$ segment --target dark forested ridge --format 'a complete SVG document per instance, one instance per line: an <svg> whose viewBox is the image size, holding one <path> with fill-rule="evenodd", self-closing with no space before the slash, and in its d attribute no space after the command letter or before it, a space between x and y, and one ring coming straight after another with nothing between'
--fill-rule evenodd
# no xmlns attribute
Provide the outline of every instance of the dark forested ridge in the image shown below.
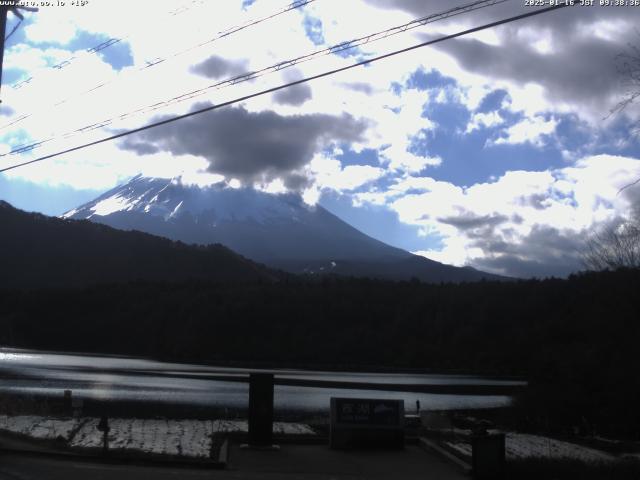
<svg viewBox="0 0 640 480"><path fill-rule="evenodd" d="M204 362L237 361L289 364L320 364L371 365L524 373L540 369L544 362L560 354L606 364L635 347L640 335L640 297L636 294L640 281L640 271L625 271L581 274L565 280L560 279L435 285L417 282L394 282L364 279L325 278L312 280L290 277L282 281L227 284L193 281L178 283L139 282L101 285L78 289L46 289L34 291L0 290L0 318L4 324L0 337L3 344L58 350L75 350L146 355Z"/></svg>
<svg viewBox="0 0 640 480"><path fill-rule="evenodd" d="M567 279L432 285L418 282L391 282L361 279L324 278L317 280L286 278L281 281L238 285L201 282L112 284L73 290L0 291L0 344L22 347L145 355L167 359L216 363L237 362L256 365L357 367L418 368L525 375L532 383L526 400L533 409L547 408L547 415L578 422L583 417L613 424L614 419L640 431L640 417L636 408L640 401L640 364L637 353L640 342L640 270L580 274Z"/></svg>
<svg viewBox="0 0 640 480"><path fill-rule="evenodd" d="M11 207L8 203L0 201L0 287L22 288L78 286L107 282L123 282L135 280L176 280L199 279L215 281L252 281L273 278L273 274L263 267L240 256L220 244L203 247L191 246L139 232L124 232L87 221L65 220L34 213L27 213Z"/></svg>
<svg viewBox="0 0 640 480"><path fill-rule="evenodd" d="M68 221L22 212L0 201L0 345L41 349L129 354L184 361L224 364L331 367L348 369L378 367L394 369L420 368L433 370L526 375L531 385L521 403L533 418L545 418L553 424L591 422L640 434L640 365L637 352L640 345L640 270L578 274L567 279L439 284L330 277L307 278L274 273L220 246L194 247L136 232L123 232L85 221ZM24 289L37 286L56 288Z"/></svg>

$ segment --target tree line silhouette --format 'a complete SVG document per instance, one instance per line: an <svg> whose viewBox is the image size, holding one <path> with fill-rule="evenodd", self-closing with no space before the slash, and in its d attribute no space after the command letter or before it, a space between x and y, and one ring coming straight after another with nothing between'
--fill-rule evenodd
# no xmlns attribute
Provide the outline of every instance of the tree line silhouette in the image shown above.
<svg viewBox="0 0 640 480"><path fill-rule="evenodd" d="M636 357L640 336L640 269L577 274L565 280L559 279L453 284L426 284L418 281L402 282L349 278L283 276L279 281L261 280L235 284L203 281L104 284L78 289L0 290L0 344L27 348L140 355L169 360L235 365L361 369L378 368L523 375L531 382L526 395L519 400L523 421L560 427L584 424L636 436L640 433L640 363Z"/></svg>

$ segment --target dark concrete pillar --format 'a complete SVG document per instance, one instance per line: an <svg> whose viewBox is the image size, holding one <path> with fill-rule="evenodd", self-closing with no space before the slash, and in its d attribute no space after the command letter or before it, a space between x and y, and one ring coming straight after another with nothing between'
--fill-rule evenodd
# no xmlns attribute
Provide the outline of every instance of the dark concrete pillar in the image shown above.
<svg viewBox="0 0 640 480"><path fill-rule="evenodd" d="M249 444L253 446L271 446L273 442L273 413L274 375L263 373L250 374L249 407Z"/></svg>
<svg viewBox="0 0 640 480"><path fill-rule="evenodd" d="M66 415L71 415L72 413L72 404L73 400L72 395L72 390L64 390L63 405L63 414Z"/></svg>
<svg viewBox="0 0 640 480"><path fill-rule="evenodd" d="M476 480L500 480L504 479L505 471L505 434L486 434L484 435L475 435L472 439L472 458L473 478Z"/></svg>

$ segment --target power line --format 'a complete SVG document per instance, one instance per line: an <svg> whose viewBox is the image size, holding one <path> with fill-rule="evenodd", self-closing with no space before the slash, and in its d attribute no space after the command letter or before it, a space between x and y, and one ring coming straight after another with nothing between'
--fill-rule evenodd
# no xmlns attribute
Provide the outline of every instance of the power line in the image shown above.
<svg viewBox="0 0 640 480"><path fill-rule="evenodd" d="M149 60L145 60L145 65L127 73L126 75L120 75L111 80L94 85L88 89L57 102L52 106L56 107L63 104L116 82L122 80L124 76L129 76L143 70L153 67L166 61L180 56L221 39L230 36L243 30L274 18L290 11L298 9L317 0L297 0L270 14L257 18L248 20L244 22L217 32L216 35L208 40L178 51L164 57L155 57ZM118 39L114 38L86 50L89 52L97 52L125 39ZM2 126L0 130L16 124L32 116L33 112L21 116ZM51 67L60 69L65 67L70 63L69 59ZM34 77L30 77L23 82L30 82ZM14 84L13 88L19 88ZM72 60L77 57L72 57Z"/></svg>
<svg viewBox="0 0 640 480"><path fill-rule="evenodd" d="M179 95L168 100L163 101L90 124L61 135L64 139L94 130L128 118L150 112L203 95L212 89L217 90L241 83L303 63L351 49L405 32L412 29L459 15L503 3L509 0L478 0L471 3L449 9L443 12L432 14L400 25L344 42L301 56L274 64L264 68L222 80L208 86ZM46 139L32 143L28 143L17 146L8 153L0 154L0 157L21 153L35 149L58 138L54 135ZM23 116L11 123L24 119Z"/></svg>
<svg viewBox="0 0 640 480"><path fill-rule="evenodd" d="M182 94L167 101L154 104L143 109L138 109L131 113L127 113L75 130L80 131L90 127L91 129L100 128L109 124L116 120L127 118L133 114L140 114L151 111L202 95L212 88L216 90L254 79L267 74L287 68L331 54L335 54L402 33L417 27L472 11L502 3L509 0L479 0L472 3L450 9L444 12L429 15L425 17L411 21L407 23L361 37L340 43L308 54L275 64L265 68L220 81L206 87ZM31 115L24 115L0 128L1 129L16 124ZM93 91L112 82L106 82L83 93L87 93ZM294 2L297 8L309 2ZM164 59L160 59L148 66L153 66L164 61ZM181 54L190 51L196 46L178 53ZM19 146L20 151L29 144ZM68 100L64 100L55 105L62 104ZM200 44L203 45L211 41ZM268 17L272 18L275 14Z"/></svg>
<svg viewBox="0 0 640 480"><path fill-rule="evenodd" d="M23 20L21 19L19 19L18 23L15 25L11 31L4 39L5 42L15 33L21 24Z"/></svg>
<svg viewBox="0 0 640 480"><path fill-rule="evenodd" d="M402 33L417 27L462 14L503 3L509 0L479 0L472 3L456 7L446 11L431 15L391 28L337 44L318 51L274 64L256 71L249 72L227 79L220 81L206 87L185 93L166 101L147 107L147 111L151 111L202 95L212 88L216 90L241 83L303 63L325 56L338 53ZM113 121L112 118L96 124L100 126L105 122Z"/></svg>
<svg viewBox="0 0 640 480"><path fill-rule="evenodd" d="M271 14L256 19L250 20L238 26L231 27L219 32L216 36L208 40L182 50L175 53L168 57L148 66L152 66L169 58L175 57L196 49L214 42L220 39L231 35L247 28L258 24L276 17L284 13L300 8L309 4L317 0L296 0L285 7Z"/></svg>
<svg viewBox="0 0 640 480"><path fill-rule="evenodd" d="M0 173L55 157L126 136L211 111L263 95L332 75L364 65L369 64L423 47L449 40L498 26L560 9L568 6L567 2L559 5L552 6L500 20L421 43L349 65L274 87L270 88L234 99L177 116L113 135L25 162L0 169Z"/></svg>
<svg viewBox="0 0 640 480"><path fill-rule="evenodd" d="M93 55L111 46L126 40L131 36L127 35L119 38L109 38L109 39L84 50L85 54L89 55ZM86 55L73 55L49 67L44 67L40 69L42 71L52 69L61 70L81 58L86 58ZM192 1L177 8L166 12L171 16L176 16L185 12L193 8L197 4L202 4L204 0L192 0ZM28 78L17 81L10 86L16 90L21 88L31 83L37 77L29 76Z"/></svg>

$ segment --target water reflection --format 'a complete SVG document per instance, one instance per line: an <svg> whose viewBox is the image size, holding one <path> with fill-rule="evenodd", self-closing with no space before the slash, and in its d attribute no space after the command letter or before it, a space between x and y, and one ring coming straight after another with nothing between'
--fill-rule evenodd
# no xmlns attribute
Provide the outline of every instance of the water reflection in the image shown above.
<svg viewBox="0 0 640 480"><path fill-rule="evenodd" d="M0 349L0 393L40 396L59 395L63 389L72 389L76 398L116 401L148 401L199 406L246 408L248 400L248 384L229 381L257 370L160 362L133 358L53 353ZM509 405L511 397L492 395L454 395L372 390L325 388L275 385L275 408L294 410L327 410L331 396L354 397L369 397L403 399L408 406L419 400L424 409L484 408ZM511 385L524 383L514 380L503 380L461 375L403 374L289 370L271 370L278 378L405 385ZM206 378L214 374L216 379Z"/></svg>

